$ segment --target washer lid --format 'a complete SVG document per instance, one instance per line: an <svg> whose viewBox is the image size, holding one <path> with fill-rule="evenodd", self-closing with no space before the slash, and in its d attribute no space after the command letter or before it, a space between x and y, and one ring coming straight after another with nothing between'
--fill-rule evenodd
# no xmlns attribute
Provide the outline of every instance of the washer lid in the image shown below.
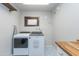
<svg viewBox="0 0 79 59"><path fill-rule="evenodd" d="M24 33L21 33L14 35L14 38L28 38L30 34L28 33L29 34Z"/></svg>

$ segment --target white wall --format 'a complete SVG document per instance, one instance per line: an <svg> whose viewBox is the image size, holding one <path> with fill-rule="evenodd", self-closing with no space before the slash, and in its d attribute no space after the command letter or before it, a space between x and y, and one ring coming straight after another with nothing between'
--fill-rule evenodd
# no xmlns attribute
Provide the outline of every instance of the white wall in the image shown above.
<svg viewBox="0 0 79 59"><path fill-rule="evenodd" d="M6 8L2 5L0 3L0 55L11 55L11 51L12 43L12 35L13 29L13 25L16 25L18 28L18 20L19 16L18 12L12 11L14 12L9 12L7 8Z"/></svg>
<svg viewBox="0 0 79 59"><path fill-rule="evenodd" d="M52 29L51 25L52 27L51 23L52 25L51 18L51 12L39 11L24 11L26 12L22 12L20 22L20 31L39 31L39 27L40 27L40 28L44 34L45 36L47 46L48 45L50 45L52 41L51 41L53 37L52 34ZM40 24L39 25L41 26L36 27L24 27L24 16L30 16L39 17Z"/></svg>
<svg viewBox="0 0 79 59"><path fill-rule="evenodd" d="M52 24L54 28L54 39L57 40L72 40L79 39L79 4L69 3L71 4L65 3L67 4L63 4L60 6L59 7L57 11L52 20L53 23Z"/></svg>

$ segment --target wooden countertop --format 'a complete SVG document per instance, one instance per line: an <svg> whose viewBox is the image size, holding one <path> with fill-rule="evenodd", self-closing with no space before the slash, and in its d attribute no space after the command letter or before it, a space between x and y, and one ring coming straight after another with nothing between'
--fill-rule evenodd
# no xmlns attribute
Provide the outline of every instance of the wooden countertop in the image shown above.
<svg viewBox="0 0 79 59"><path fill-rule="evenodd" d="M66 41L59 41L55 43L68 54L71 56L79 56L79 41L68 41L70 42Z"/></svg>

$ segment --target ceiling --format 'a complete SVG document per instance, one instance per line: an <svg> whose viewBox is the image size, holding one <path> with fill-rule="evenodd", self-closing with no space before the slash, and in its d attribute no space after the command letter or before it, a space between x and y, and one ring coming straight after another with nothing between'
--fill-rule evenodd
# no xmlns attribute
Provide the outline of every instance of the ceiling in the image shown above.
<svg viewBox="0 0 79 59"><path fill-rule="evenodd" d="M25 5L21 3L13 3L13 5L21 11L50 11L56 7L57 5L57 3L52 3L48 5Z"/></svg>

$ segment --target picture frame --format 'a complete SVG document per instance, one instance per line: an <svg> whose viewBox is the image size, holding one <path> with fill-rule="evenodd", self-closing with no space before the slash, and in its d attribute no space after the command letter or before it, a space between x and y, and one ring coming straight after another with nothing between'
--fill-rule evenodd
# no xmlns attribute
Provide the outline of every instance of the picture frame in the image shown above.
<svg viewBox="0 0 79 59"><path fill-rule="evenodd" d="M25 19L24 24L26 26L39 26L39 17L35 17L27 16L29 17L24 17L24 21Z"/></svg>

